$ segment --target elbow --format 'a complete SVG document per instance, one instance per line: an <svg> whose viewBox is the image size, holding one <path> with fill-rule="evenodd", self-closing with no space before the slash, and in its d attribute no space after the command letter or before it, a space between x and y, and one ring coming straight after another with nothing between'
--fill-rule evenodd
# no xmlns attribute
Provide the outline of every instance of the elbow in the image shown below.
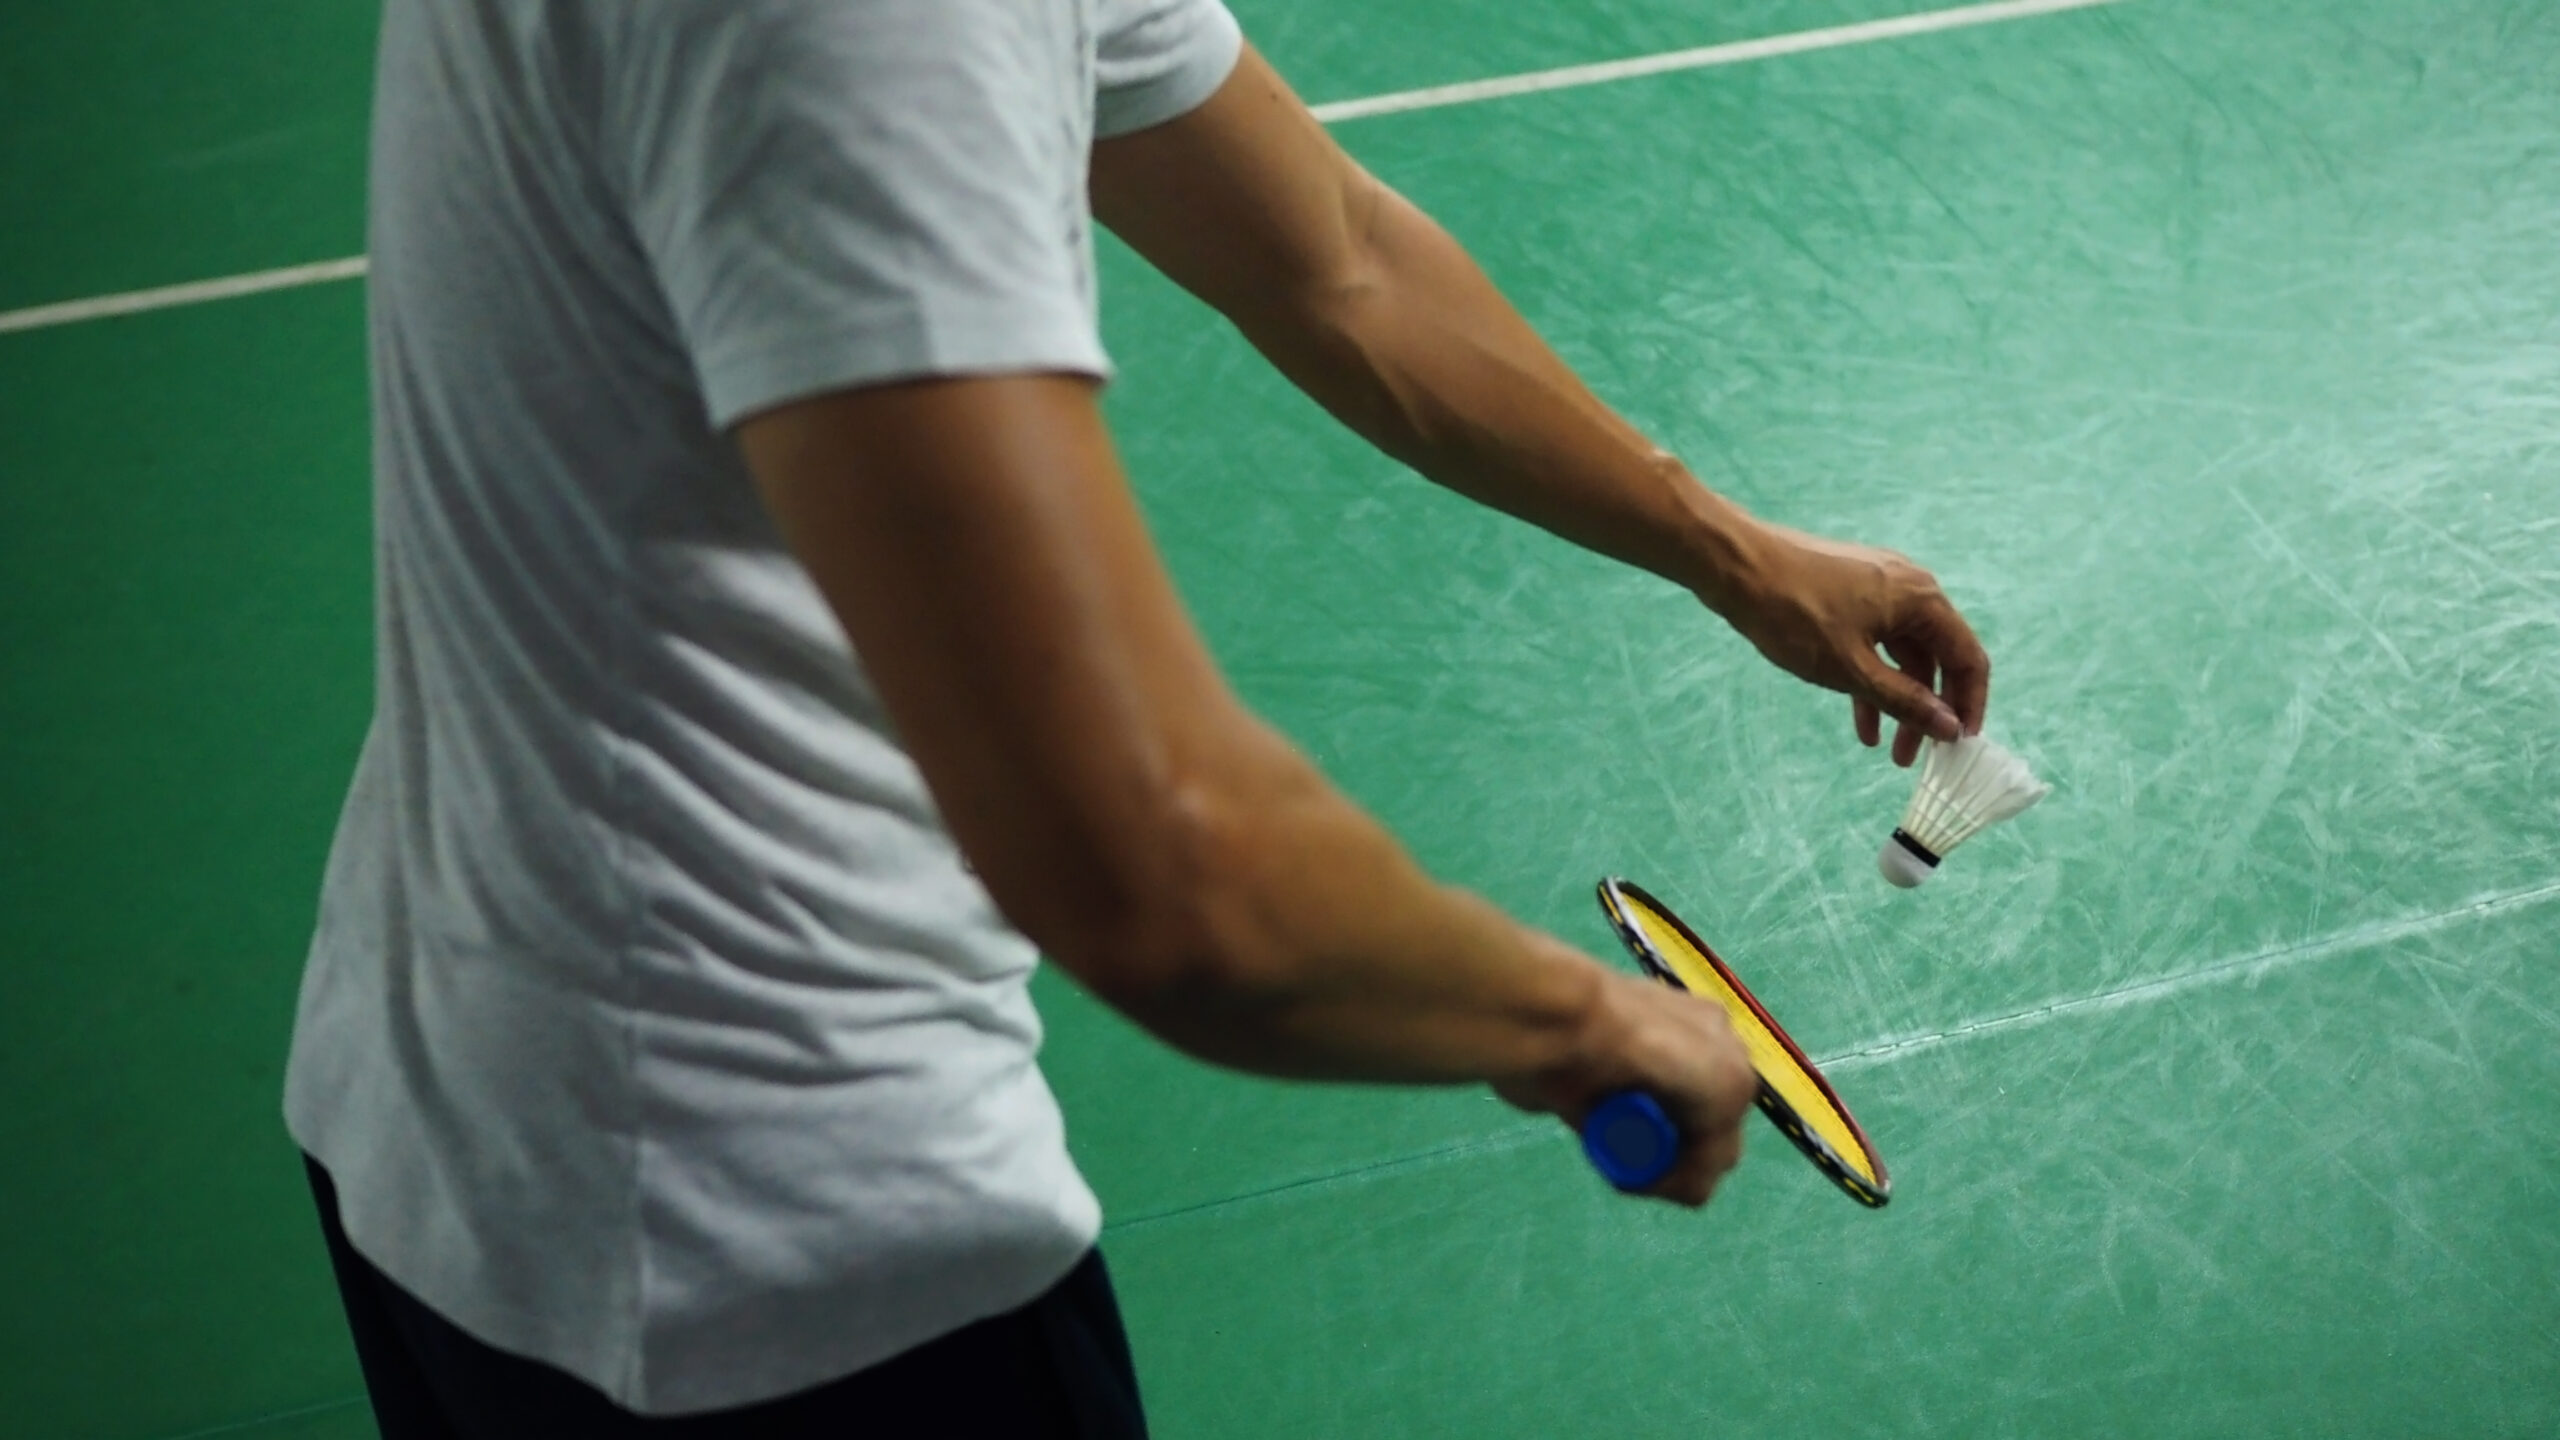
<svg viewBox="0 0 2560 1440"><path fill-rule="evenodd" d="M1176 785L1123 840L1104 903L1077 906L1035 939L1048 957L1105 1002L1158 1033L1190 1028L1183 1022L1206 1013L1244 1007L1287 992L1297 965L1265 892L1268 867L1258 859L1269 823L1265 816L1208 786Z"/></svg>

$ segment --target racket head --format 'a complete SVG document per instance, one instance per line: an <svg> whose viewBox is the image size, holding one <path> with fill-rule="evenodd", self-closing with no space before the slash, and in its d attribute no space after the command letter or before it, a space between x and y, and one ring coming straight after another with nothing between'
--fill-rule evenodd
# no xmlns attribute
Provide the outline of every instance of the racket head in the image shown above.
<svg viewBox="0 0 2560 1440"><path fill-rule="evenodd" d="M1717 954L1666 906L1636 884L1613 876L1598 885L1599 902L1613 929L1640 965L1657 980L1719 1003L1745 1045L1760 1080L1757 1104L1779 1130L1840 1189L1869 1208L1882 1208L1890 1198L1890 1178L1873 1145L1813 1063Z"/></svg>

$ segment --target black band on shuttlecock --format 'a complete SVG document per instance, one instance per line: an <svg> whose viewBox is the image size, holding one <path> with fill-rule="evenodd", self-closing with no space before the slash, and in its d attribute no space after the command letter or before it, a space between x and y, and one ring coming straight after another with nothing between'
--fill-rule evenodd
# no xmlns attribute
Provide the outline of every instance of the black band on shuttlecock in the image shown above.
<svg viewBox="0 0 2560 1440"><path fill-rule="evenodd" d="M1904 829L1897 827L1890 837L1927 865L1933 868L1940 864L1940 856L1919 842Z"/></svg>

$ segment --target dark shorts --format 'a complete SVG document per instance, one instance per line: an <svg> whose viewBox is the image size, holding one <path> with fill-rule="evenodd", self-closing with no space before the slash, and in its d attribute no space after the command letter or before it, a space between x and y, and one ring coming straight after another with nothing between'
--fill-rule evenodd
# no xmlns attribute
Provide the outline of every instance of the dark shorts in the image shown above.
<svg viewBox="0 0 2560 1440"><path fill-rule="evenodd" d="M383 1440L613 1440L617 1437L686 1437L690 1440L898 1440L902 1437L1026 1440L1143 1440L1146 1431L1134 1369L1112 1289L1098 1250L1089 1254L1049 1292L1016 1310L982 1320L842 1379L781 1399L712 1414L652 1419L625 1411L589 1385L555 1368L494 1349L462 1332L384 1276L350 1247L341 1227L334 1186L320 1165L308 1163L325 1237Z"/></svg>

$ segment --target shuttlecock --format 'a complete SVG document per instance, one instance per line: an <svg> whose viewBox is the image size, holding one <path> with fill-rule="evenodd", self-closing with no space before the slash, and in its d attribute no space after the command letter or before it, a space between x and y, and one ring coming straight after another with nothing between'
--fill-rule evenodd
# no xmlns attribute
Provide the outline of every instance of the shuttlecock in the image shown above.
<svg viewBox="0 0 2560 1440"><path fill-rule="evenodd" d="M1907 889L1924 883L1949 851L1987 827L2023 812L2050 792L2020 758L1989 739L1975 734L1951 743L1925 739L1918 785L1900 824L1878 853L1878 867L1886 880Z"/></svg>

